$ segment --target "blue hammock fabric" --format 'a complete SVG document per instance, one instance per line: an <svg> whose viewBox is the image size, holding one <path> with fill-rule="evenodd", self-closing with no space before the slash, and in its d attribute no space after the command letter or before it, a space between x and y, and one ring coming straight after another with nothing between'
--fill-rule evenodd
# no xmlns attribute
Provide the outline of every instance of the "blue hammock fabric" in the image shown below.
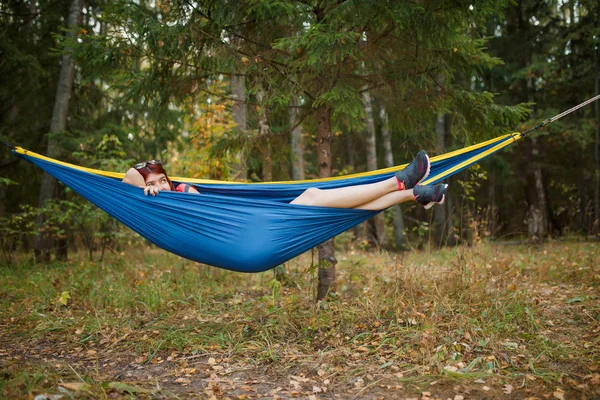
<svg viewBox="0 0 600 400"><path fill-rule="evenodd" d="M275 267L291 259L381 212L364 210L318 207L288 204L310 186L325 189L378 182L394 176L394 170L362 176L323 181L312 181L296 183L248 184L229 184L225 183L193 184L202 194L171 192L161 192L157 197L145 196L139 188L123 183L118 179L87 172L78 167L43 157L19 148L15 155L38 166L127 226L159 247L185 258L217 267L240 272L261 272ZM508 135L501 140L439 160L432 159L431 174L426 184L436 183L515 141L517 137Z"/></svg>

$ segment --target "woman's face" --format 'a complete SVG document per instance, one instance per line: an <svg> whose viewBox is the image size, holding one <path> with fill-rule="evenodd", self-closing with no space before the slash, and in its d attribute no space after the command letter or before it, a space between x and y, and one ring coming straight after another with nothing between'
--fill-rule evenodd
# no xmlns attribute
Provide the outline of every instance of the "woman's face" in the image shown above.
<svg viewBox="0 0 600 400"><path fill-rule="evenodd" d="M157 188L161 191L170 191L170 186L165 174L163 173L156 173L150 172L146 178L146 186L151 186Z"/></svg>

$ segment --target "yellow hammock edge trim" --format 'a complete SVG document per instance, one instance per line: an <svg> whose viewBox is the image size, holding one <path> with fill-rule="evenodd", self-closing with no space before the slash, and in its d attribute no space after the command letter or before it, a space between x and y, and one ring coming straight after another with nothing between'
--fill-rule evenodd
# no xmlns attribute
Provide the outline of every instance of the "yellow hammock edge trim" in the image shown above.
<svg viewBox="0 0 600 400"><path fill-rule="evenodd" d="M507 141L485 151L444 172L441 177L450 175L455 171L469 164L477 161L519 139L522 137L521 132L510 133L487 141L431 158L431 162L441 161L503 140L512 135L514 141ZM75 169L102 176L119 179L123 179L126 173L105 171L96 169L79 166L50 158L17 146L13 150L19 154ZM403 164L398 166L355 174L318 179L291 181L263 182L248 182L254 184L281 184L304 183L330 181L370 176L384 173L393 172L403 169L407 164ZM179 177L171 177L172 181L185 182L199 184L242 184L247 182L221 181L217 180L202 179ZM433 178L424 182L425 185L430 182ZM435 176L436 181L440 176Z"/></svg>

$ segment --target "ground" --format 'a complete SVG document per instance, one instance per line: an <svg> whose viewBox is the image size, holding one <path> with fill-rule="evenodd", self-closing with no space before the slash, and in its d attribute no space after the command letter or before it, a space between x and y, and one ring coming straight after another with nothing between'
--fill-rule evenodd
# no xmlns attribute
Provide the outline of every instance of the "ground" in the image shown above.
<svg viewBox="0 0 600 400"><path fill-rule="evenodd" d="M272 272L250 275L228 272L190 262L148 247L127 253L116 251L102 261L87 261L84 254L50 266L34 264L25 257L1 268L0 343L0 396L7 398L181 398L252 399L256 398L477 399L600 399L600 243L573 239L533 246L484 244L433 251L415 251L399 254L339 249L337 291L324 302L314 302L315 274L310 253L287 264L288 283L276 281Z"/></svg>

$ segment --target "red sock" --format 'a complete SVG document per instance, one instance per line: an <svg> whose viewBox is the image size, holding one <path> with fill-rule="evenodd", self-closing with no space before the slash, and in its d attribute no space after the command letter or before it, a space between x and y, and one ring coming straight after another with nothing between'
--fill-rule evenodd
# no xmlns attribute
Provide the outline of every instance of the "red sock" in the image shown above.
<svg viewBox="0 0 600 400"><path fill-rule="evenodd" d="M401 181L398 179L397 178L398 184L398 189L399 191L404 190L406 189L405 184Z"/></svg>

